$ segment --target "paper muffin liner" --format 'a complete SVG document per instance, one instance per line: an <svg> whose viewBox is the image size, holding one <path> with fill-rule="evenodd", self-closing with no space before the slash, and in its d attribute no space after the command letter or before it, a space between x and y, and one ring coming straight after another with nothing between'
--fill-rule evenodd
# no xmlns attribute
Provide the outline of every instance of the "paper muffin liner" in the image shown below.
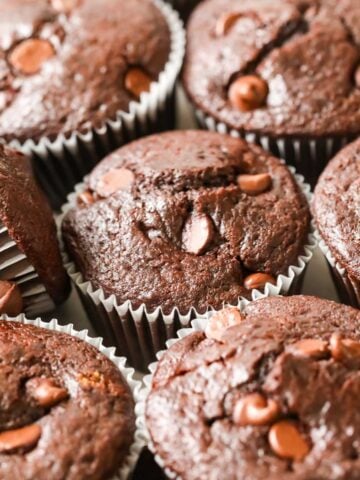
<svg viewBox="0 0 360 480"><path fill-rule="evenodd" d="M338 137L309 138L303 137L290 137L285 136L273 137L257 133L245 132L230 128L224 123L217 120L198 109L195 109L195 114L198 122L201 127L207 130L230 134L232 137L242 138L251 143L255 143L259 145L265 150L271 152L274 156L282 158L289 164L295 167L297 172L302 175L311 186L314 187L319 176L331 158L346 145L354 140L355 136L353 135Z"/></svg>
<svg viewBox="0 0 360 480"><path fill-rule="evenodd" d="M185 47L185 31L177 13L167 4L160 0L153 0L167 21L171 36L171 47L168 61L165 66L157 81L152 83L150 91L142 93L139 101L131 101L128 112L118 111L115 119L105 121L101 127L92 129L84 133L73 131L69 137L61 134L54 140L45 137L36 142L30 139L23 143L16 140L11 142L11 146L21 150L32 158L34 172L42 188L45 191L54 209L59 209L66 200L66 195L73 190L75 184L91 171L98 161L112 151L124 144L141 136L171 128L175 122L174 93L175 84L182 64Z"/></svg>
<svg viewBox="0 0 360 480"><path fill-rule="evenodd" d="M78 293L89 318L96 332L103 337L106 344L115 345L120 353L128 358L132 366L139 370L145 371L148 364L155 359L156 353L164 347L166 340L175 336L177 329L188 326L193 318L205 316L193 307L183 315L176 306L170 314L165 314L160 304L154 311L149 311L144 304L137 308L132 305L130 301L119 304L114 295L107 296L102 288L95 288L90 281L86 281L74 263L70 259L65 249L63 240L59 238L65 267ZM287 273L278 275L276 285L266 283L264 291L252 290L251 295L252 300L270 296L300 293L305 270L312 257L317 242L314 232L314 225L312 221L301 253L294 264L288 267ZM84 184L78 184L75 188L75 192L68 196L68 203L62 207L63 217L71 208L75 207L77 195L85 189ZM310 204L312 196L309 185L305 184L302 176L295 173L294 167L289 167L296 181ZM236 305L242 299L234 299Z"/></svg>
<svg viewBox="0 0 360 480"><path fill-rule="evenodd" d="M121 373L131 390L134 400L136 406L141 398L141 383L134 378L134 369L126 366L127 360L123 357L115 356L115 347L109 348L104 346L102 337L90 337L87 330L77 331L72 324L60 325L56 319L53 319L49 322L45 322L38 318L30 320L23 314L16 317L10 317L6 315L0 316L1 320L15 321L21 323L34 325L38 327L54 331L68 334L81 340L93 346L105 356L112 361ZM137 409L135 409L136 421L137 427L134 436L134 441L124 462L116 474L110 480L126 480L130 478L130 475L136 464L140 455L141 451L144 446L144 439L143 434L138 427Z"/></svg>
<svg viewBox="0 0 360 480"><path fill-rule="evenodd" d="M153 455L156 462L162 469L169 479L173 479L182 480L176 473L165 467L164 460L156 453L156 449L152 441L146 425L145 412L146 401L149 394L150 394L153 376L157 368L159 361L170 347L181 339L197 331L205 331L206 326L208 319L208 315L207 318L197 318L193 320L188 328L183 328L177 332L177 337L167 340L166 344L166 348L156 353L156 361L150 364L148 368L150 373L143 378L143 387L140 392L140 401L136 404L137 423L139 431L147 446ZM238 305L239 309L242 311L249 301L244 298Z"/></svg>
<svg viewBox="0 0 360 480"><path fill-rule="evenodd" d="M331 274L341 302L352 306L356 308L360 308L360 282L349 275L345 268L338 263L318 231L315 232L318 239L318 244L328 263Z"/></svg>
<svg viewBox="0 0 360 480"><path fill-rule="evenodd" d="M15 282L20 288L24 304L24 312L31 317L54 310L55 306L54 302L48 293L45 287L34 268L30 263L25 254L19 250L15 241L9 236L7 228L0 222L0 280L5 280Z"/></svg>

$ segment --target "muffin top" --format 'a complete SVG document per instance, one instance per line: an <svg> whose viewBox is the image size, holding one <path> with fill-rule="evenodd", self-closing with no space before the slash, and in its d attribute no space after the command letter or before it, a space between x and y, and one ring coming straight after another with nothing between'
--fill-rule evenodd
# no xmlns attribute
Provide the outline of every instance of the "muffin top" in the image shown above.
<svg viewBox="0 0 360 480"><path fill-rule="evenodd" d="M9 236L15 241L18 248L27 258L36 271L49 294L56 304L66 299L69 292L69 282L62 261L58 244L56 228L51 209L45 197L37 185L32 173L29 159L22 154L1 144L0 145L0 232L3 225L7 228Z"/></svg>
<svg viewBox="0 0 360 480"><path fill-rule="evenodd" d="M0 477L5 480L17 478L46 480L50 478L56 480L66 479L71 480L110 478L127 456L135 431L134 404L129 387L115 365L91 345L69 335L15 322L0 321L0 355L1 359L0 380L2 394L0 400Z"/></svg>
<svg viewBox="0 0 360 480"><path fill-rule="evenodd" d="M235 308L225 310L215 315L208 325L207 336L202 332L193 333L173 345L160 360L153 379L152 388L146 404L147 425L155 450L167 467L186 480L210 479L287 480L354 480L360 477L359 455L360 417L357 398L360 392L360 311L333 302L312 297L274 297L250 303L242 314ZM220 324L234 325L219 334Z"/></svg>
<svg viewBox="0 0 360 480"><path fill-rule="evenodd" d="M320 178L315 190L313 209L319 231L326 244L337 261L355 278L360 280L360 141L358 140L343 149L328 165Z"/></svg>
<svg viewBox="0 0 360 480"><path fill-rule="evenodd" d="M360 51L360 2L351 0L208 0L200 4L191 17L188 27L188 45L183 77L186 90L197 107L217 120L239 130L257 132L271 136L332 136L360 133L360 71L359 67Z"/></svg>
<svg viewBox="0 0 360 480"><path fill-rule="evenodd" d="M30 138L36 141L43 137L55 138L59 133L68 134L74 131L85 131L92 127L99 127L108 119L114 119L117 111L128 111L129 103L138 99L141 92L149 89L150 82L157 79L168 59L170 47L170 33L165 19L151 0L36 0L2 0L0 6L0 135L8 141L15 139L22 141Z"/></svg>
<svg viewBox="0 0 360 480"><path fill-rule="evenodd" d="M63 233L68 251L85 278L104 290L107 295L115 294L119 303L130 300L135 307L144 303L150 310L161 305L166 313L176 307L185 313L193 306L201 312L210 305L220 308L223 302L236 301L239 296L250 296L250 288L263 286L264 280L273 282L276 275L285 272L302 251L309 227L309 215L307 203L289 170L277 159L255 146L238 139L216 133L196 131L177 131L148 137L121 148L100 163L85 182L85 192L79 196L78 203L66 216L63 223Z"/></svg>

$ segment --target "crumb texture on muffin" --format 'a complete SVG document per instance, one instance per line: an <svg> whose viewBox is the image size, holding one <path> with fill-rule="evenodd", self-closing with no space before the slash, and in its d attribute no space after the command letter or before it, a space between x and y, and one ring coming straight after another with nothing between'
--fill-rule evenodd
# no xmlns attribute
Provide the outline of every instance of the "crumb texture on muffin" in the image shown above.
<svg viewBox="0 0 360 480"><path fill-rule="evenodd" d="M357 403L360 387L360 312L356 309L313 297L271 297L253 302L243 312L244 319L240 323L225 330L220 341L207 338L203 332L195 332L174 344L162 357L153 378L152 389L146 403L146 421L155 450L166 467L180 475L184 480L216 479L241 480L283 479L354 480L360 477L359 453L360 418Z"/></svg>
<svg viewBox="0 0 360 480"><path fill-rule="evenodd" d="M313 137L358 134L360 122L360 72L359 65L360 49L360 3L352 0L208 0L197 7L188 24L188 46L183 75L184 85L191 99L200 110L235 129L255 132L276 136L288 135ZM267 98L259 102L259 95L250 82L265 81L268 87Z"/></svg>
<svg viewBox="0 0 360 480"><path fill-rule="evenodd" d="M0 477L5 480L20 478L25 480L66 479L72 480L110 478L125 459L132 441L134 432L134 404L130 390L121 374L113 363L92 346L71 336L28 325L2 320L0 324L0 348L1 364L0 381L2 393L0 403L1 408L0 423Z"/></svg>
<svg viewBox="0 0 360 480"><path fill-rule="evenodd" d="M74 131L85 131L92 127L100 127L107 119L114 119L117 111L128 111L129 103L139 97L139 70L144 84L144 77L156 81L168 60L170 48L170 33L165 19L151 0L40 0L33 2L26 0L3 0L0 4L1 29L0 34L0 136L9 141L15 138L23 142L29 138L37 141L42 137L54 138L60 133L68 134ZM138 73L137 77L132 75L129 90L127 76L135 67Z"/></svg>
<svg viewBox="0 0 360 480"><path fill-rule="evenodd" d="M86 181L86 190L79 198L78 205L66 215L62 228L68 251L85 278L104 290L107 295L115 294L120 303L130 299L135 307L145 303L150 310L161 305L167 312L176 306L184 313L194 306L199 310L205 310L208 305L220 308L223 302L236 301L239 296L250 296L246 285L261 287L264 281L274 281L277 274L286 272L302 252L309 226L309 213L307 203L289 170L278 160L257 147L230 137L208 132L188 131L155 135L125 146L100 163Z"/></svg>

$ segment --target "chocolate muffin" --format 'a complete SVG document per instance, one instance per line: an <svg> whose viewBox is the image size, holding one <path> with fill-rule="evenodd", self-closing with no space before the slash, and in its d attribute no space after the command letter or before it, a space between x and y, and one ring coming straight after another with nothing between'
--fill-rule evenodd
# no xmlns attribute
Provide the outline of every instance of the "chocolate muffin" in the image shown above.
<svg viewBox="0 0 360 480"><path fill-rule="evenodd" d="M183 76L184 86L192 102L203 115L213 119L212 125L221 123L242 135L253 134L256 140L269 148L277 155L282 154L309 178L314 179L326 162L342 144L360 133L360 71L359 67L360 49L360 3L348 0L208 0L201 3L194 12L188 24L188 44Z"/></svg>
<svg viewBox="0 0 360 480"><path fill-rule="evenodd" d="M31 171L31 167L28 158L16 151L0 144L0 314L17 315L24 311L30 314L37 314L49 310L66 299L69 292L69 282L62 261L58 244L56 228L52 213L46 199L38 187Z"/></svg>
<svg viewBox="0 0 360 480"><path fill-rule="evenodd" d="M274 297L250 303L242 313L235 309L228 309L216 314L208 323L207 333L195 331L173 345L162 357L153 376L152 387L146 403L146 423L153 443L152 447L164 466L184 480L216 479L220 478L258 480L262 479L307 480L354 480L360 477L359 454L360 419L356 400L360 390L360 311L349 307L313 297ZM225 329L218 335L221 325Z"/></svg>
<svg viewBox="0 0 360 480"><path fill-rule="evenodd" d="M115 119L117 111L128 111L130 102L139 98L141 93L148 90L151 82L156 80L167 62L170 50L170 36L167 22L151 0L41 0L34 2L23 0L3 0L0 7L0 14L3 26L0 33L0 136L8 141L16 139L24 143L28 138L38 142L42 137L53 138L61 133L67 135L75 131L87 131L91 128L103 125L106 120Z"/></svg>
<svg viewBox="0 0 360 480"><path fill-rule="evenodd" d="M180 20L170 7L157 0L39 0L33 3L26 0L2 0L0 7L1 27L0 38L0 137L33 158L34 170L38 180L54 208L59 209L74 186L93 168L97 161L131 139L164 129L166 125L172 125L174 118L174 104L173 97L175 82L181 66L184 50L184 34Z"/></svg>
<svg viewBox="0 0 360 480"><path fill-rule="evenodd" d="M305 197L285 165L259 148L241 140L209 132L189 131L177 131L148 137L126 146L111 155L100 163L86 180L77 204L72 207L63 220L62 229L67 250L85 280L90 281L94 288L101 288L107 297L114 294L119 305L129 299L134 309L144 304L149 312L161 306L164 313L170 313L176 306L182 314L193 308L202 313L210 306L221 308L223 302L235 302L242 296L251 298L252 289L263 289L266 283L275 283L278 275L287 272L303 252L309 230L309 211Z"/></svg>
<svg viewBox="0 0 360 480"><path fill-rule="evenodd" d="M55 480L110 479L123 463L128 455L133 439L135 428L134 401L129 386L116 366L93 346L69 335L15 322L0 320L1 389L4 393L0 400L1 413L0 420L0 476L3 480L22 479Z"/></svg>
<svg viewBox="0 0 360 480"><path fill-rule="evenodd" d="M323 241L323 248L331 266L331 270L342 301L360 307L360 141L358 140L342 150L329 164L320 178L315 190L313 209L316 222Z"/></svg>

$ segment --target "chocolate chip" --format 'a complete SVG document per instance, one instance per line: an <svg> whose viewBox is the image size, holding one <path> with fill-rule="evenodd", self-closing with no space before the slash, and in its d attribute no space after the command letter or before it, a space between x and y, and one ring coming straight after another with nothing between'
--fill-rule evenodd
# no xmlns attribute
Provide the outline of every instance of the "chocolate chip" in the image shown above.
<svg viewBox="0 0 360 480"><path fill-rule="evenodd" d="M152 80L150 76L140 68L136 67L132 67L134 68L129 69L125 77L125 87L132 95L138 99L140 98L141 93L149 91Z"/></svg>
<svg viewBox="0 0 360 480"><path fill-rule="evenodd" d="M209 320L205 329L205 333L208 338L216 340L221 341L224 331L230 327L241 323L243 319L241 312L237 308L233 307L229 307L219 311L214 314Z"/></svg>
<svg viewBox="0 0 360 480"><path fill-rule="evenodd" d="M350 339L346 339L342 338L342 335L338 333L333 333L330 339L330 349L332 357L336 360L343 363L351 368L360 368L360 343L356 341Z"/></svg>
<svg viewBox="0 0 360 480"><path fill-rule="evenodd" d="M240 189L245 193L249 195L257 195L264 192L271 186L272 180L271 175L267 173L261 173L259 174L242 174L237 177L237 183Z"/></svg>
<svg viewBox="0 0 360 480"><path fill-rule="evenodd" d="M255 11L251 10L240 12L231 12L225 13L217 20L215 28L215 32L216 36L222 36L226 35L236 22L241 18L246 18L251 19L257 23L261 23L261 20L259 16Z"/></svg>
<svg viewBox="0 0 360 480"><path fill-rule="evenodd" d="M318 339L304 339L290 345L290 350L297 355L309 357L317 359L325 358L329 354L328 343L325 341Z"/></svg>
<svg viewBox="0 0 360 480"><path fill-rule="evenodd" d="M252 75L240 77L230 85L228 96L233 107L245 112L254 110L264 105L268 94L268 86L266 82L258 76Z"/></svg>
<svg viewBox="0 0 360 480"><path fill-rule="evenodd" d="M28 391L31 396L37 403L39 405L45 408L48 408L53 406L64 400L69 397L68 391L64 388L59 387L53 379L45 378L32 378L27 382L26 387Z"/></svg>
<svg viewBox="0 0 360 480"><path fill-rule="evenodd" d="M77 202L79 206L85 206L93 204L95 200L93 195L91 191L90 190L86 190L82 192L77 196Z"/></svg>
<svg viewBox="0 0 360 480"><path fill-rule="evenodd" d="M269 432L269 442L271 447L275 454L282 458L299 461L303 459L308 453L310 449L308 444L301 434L297 427L293 422L284 420L277 423L272 426Z"/></svg>
<svg viewBox="0 0 360 480"><path fill-rule="evenodd" d="M100 178L96 187L97 193L102 197L107 197L119 190L125 190L131 185L134 180L134 175L132 171L128 169L124 168L118 168L116 169L111 169Z"/></svg>
<svg viewBox="0 0 360 480"><path fill-rule="evenodd" d="M236 22L237 20L243 16L243 14L238 12L228 12L230 13L225 13L220 17L216 23L215 30L216 37L217 36L223 36L227 34L228 32Z"/></svg>
<svg viewBox="0 0 360 480"><path fill-rule="evenodd" d="M6 281L0 281L0 314L6 314L12 316L16 316L20 314L23 310L23 301L21 293L19 287L14 282Z"/></svg>
<svg viewBox="0 0 360 480"><path fill-rule="evenodd" d="M266 283L270 283L274 285L276 285L276 281L274 277L269 274L260 272L258 273L251 274L245 278L244 283L244 287L249 290L254 289L262 289L265 287Z"/></svg>
<svg viewBox="0 0 360 480"><path fill-rule="evenodd" d="M233 419L236 424L244 426L249 425L259 426L268 424L274 421L279 416L280 409L277 403L271 399L267 400L265 397L258 393L253 393L242 398L236 403L233 414Z"/></svg>
<svg viewBox="0 0 360 480"><path fill-rule="evenodd" d="M184 226L182 240L183 246L186 251L193 254L198 255L203 254L211 242L213 237L214 231L212 220L205 214L195 214L190 217L187 221Z"/></svg>
<svg viewBox="0 0 360 480"><path fill-rule="evenodd" d="M9 61L12 66L19 71L25 74L35 74L40 70L43 63L55 55L54 47L46 40L33 38L24 41L18 44L11 52L9 56Z"/></svg>
<svg viewBox="0 0 360 480"><path fill-rule="evenodd" d="M37 443L40 438L41 434L41 427L37 424L32 424L22 428L6 431L0 432L0 453L12 453L20 450L21 452L27 451L34 447Z"/></svg>

